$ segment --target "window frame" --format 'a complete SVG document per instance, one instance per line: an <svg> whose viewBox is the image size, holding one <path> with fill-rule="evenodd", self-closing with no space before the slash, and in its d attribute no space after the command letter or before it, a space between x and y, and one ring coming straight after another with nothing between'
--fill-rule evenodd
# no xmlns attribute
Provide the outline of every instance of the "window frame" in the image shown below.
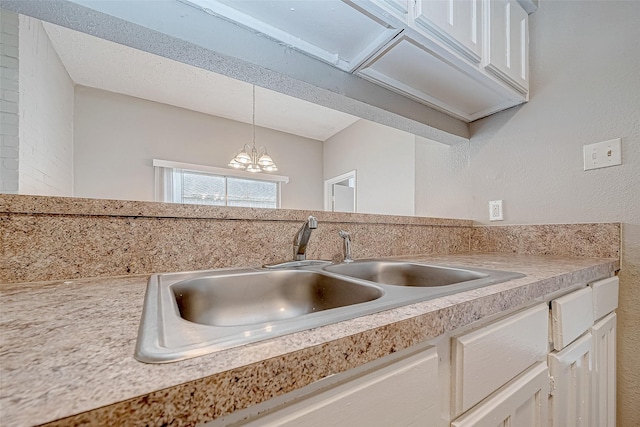
<svg viewBox="0 0 640 427"><path fill-rule="evenodd" d="M240 170L201 165L156 159L153 160L155 184L154 189L155 201L170 203L175 203L173 193L175 192L172 176L175 170L180 170L204 174L213 175L225 178L225 188L228 177L245 179L254 181L273 182L277 183L276 209L281 208L281 183L289 183L289 177L280 175L268 174L258 174ZM228 206L228 201L225 194L225 206Z"/></svg>

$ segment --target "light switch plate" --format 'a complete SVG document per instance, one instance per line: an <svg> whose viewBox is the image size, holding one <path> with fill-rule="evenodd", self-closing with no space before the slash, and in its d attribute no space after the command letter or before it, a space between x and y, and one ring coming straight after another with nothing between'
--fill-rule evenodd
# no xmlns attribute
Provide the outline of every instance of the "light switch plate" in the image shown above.
<svg viewBox="0 0 640 427"><path fill-rule="evenodd" d="M619 138L583 146L584 170L588 170L613 166L620 165L622 164L621 151L621 139Z"/></svg>

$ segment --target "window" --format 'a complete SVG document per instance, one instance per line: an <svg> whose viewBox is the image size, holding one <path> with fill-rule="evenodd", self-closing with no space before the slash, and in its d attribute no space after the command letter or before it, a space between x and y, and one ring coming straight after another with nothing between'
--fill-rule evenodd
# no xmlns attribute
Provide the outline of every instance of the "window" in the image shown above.
<svg viewBox="0 0 640 427"><path fill-rule="evenodd" d="M258 175L242 171L158 160L154 160L156 180L156 201L190 204L262 208L280 208L280 186L282 182L288 182L288 177L273 175Z"/></svg>

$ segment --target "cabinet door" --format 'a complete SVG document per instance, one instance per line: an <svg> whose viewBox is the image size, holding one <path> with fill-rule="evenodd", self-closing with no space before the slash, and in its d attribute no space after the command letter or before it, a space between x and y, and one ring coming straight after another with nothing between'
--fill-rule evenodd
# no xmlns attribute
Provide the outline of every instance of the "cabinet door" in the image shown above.
<svg viewBox="0 0 640 427"><path fill-rule="evenodd" d="M423 30L436 37L440 41L453 48L459 53L476 64L480 62L482 51L482 0L417 0L415 4L414 19L415 27L419 30Z"/></svg>
<svg viewBox="0 0 640 427"><path fill-rule="evenodd" d="M263 427L285 426L290 427L361 426L397 427L420 426L436 426L440 418L438 379L438 359L436 349L432 347L427 350L393 363L389 365L303 399L243 425L248 426Z"/></svg>
<svg viewBox="0 0 640 427"><path fill-rule="evenodd" d="M485 61L485 69L521 93L526 95L529 91L528 74L528 46L529 42L528 27L528 13L514 0L490 0L485 3L487 10L485 22L485 29L487 36L486 50L484 54Z"/></svg>
<svg viewBox="0 0 640 427"><path fill-rule="evenodd" d="M616 313L611 313L591 328L594 343L593 366L593 395L593 425L600 427L615 427L616 417Z"/></svg>
<svg viewBox="0 0 640 427"><path fill-rule="evenodd" d="M550 394L550 426L563 427L569 426L576 427L587 427L591 425L591 391L593 340L591 333L587 333L561 351L555 351L549 354L549 368L552 381L552 386Z"/></svg>
<svg viewBox="0 0 640 427"><path fill-rule="evenodd" d="M451 427L493 427L498 426L541 427L547 424L548 417L548 370L545 362L540 362L515 379L486 400L453 422Z"/></svg>
<svg viewBox="0 0 640 427"><path fill-rule="evenodd" d="M546 304L542 304L512 315L504 319L453 339L453 352L454 358L452 377L453 397L452 408L454 417L466 411L534 364L546 360L548 349L548 308Z"/></svg>

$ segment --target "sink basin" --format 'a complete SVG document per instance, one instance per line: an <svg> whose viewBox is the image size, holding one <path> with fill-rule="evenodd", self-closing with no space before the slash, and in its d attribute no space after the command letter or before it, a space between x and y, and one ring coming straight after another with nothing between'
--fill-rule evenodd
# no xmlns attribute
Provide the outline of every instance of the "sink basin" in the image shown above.
<svg viewBox="0 0 640 427"><path fill-rule="evenodd" d="M374 284L313 270L309 267L292 269L225 269L206 271L162 274L154 275L149 279L135 353L136 360L151 363L172 362L319 326L337 322L380 310L387 305L386 300L381 306L375 303L385 295L384 290Z"/></svg>
<svg viewBox="0 0 640 427"><path fill-rule="evenodd" d="M420 287L434 287L445 286L487 277L490 274L456 268L452 268L399 261L381 261L371 260L327 266L323 270L351 277L388 285Z"/></svg>
<svg viewBox="0 0 640 427"><path fill-rule="evenodd" d="M350 319L381 311L473 289L523 276L517 273L480 269L456 268L393 260L364 260L346 264L303 263L296 267L268 269L225 269L152 275L148 282L134 358L146 363L163 363L177 361Z"/></svg>
<svg viewBox="0 0 640 427"><path fill-rule="evenodd" d="M216 326L227 326L250 325L298 317L305 314L371 301L384 295L381 289L356 283L310 271L296 270L279 270L194 278L173 284L171 288L181 317L186 320L201 324Z"/></svg>

